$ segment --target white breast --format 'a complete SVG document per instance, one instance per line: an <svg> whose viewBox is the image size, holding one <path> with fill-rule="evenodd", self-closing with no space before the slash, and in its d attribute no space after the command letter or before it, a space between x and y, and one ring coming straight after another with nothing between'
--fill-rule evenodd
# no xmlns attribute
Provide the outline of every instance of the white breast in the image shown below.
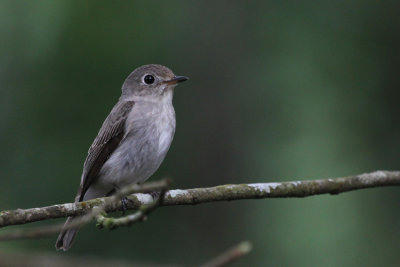
<svg viewBox="0 0 400 267"><path fill-rule="evenodd" d="M162 102L158 101L150 102L144 101L136 102L132 110L127 119L124 139L104 165L100 172L100 179L103 184L113 184L121 187L127 184L142 182L146 180L158 169L170 147L175 131L175 113L171 101Z"/></svg>

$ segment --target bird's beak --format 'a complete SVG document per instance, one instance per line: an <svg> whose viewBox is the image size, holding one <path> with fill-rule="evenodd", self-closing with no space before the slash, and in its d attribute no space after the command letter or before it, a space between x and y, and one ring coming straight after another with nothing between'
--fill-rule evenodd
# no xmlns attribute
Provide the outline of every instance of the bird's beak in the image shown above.
<svg viewBox="0 0 400 267"><path fill-rule="evenodd" d="M171 84L176 84L182 82L183 82L189 79L188 77L182 76L175 76L175 77L169 80L165 81L164 82L164 83Z"/></svg>

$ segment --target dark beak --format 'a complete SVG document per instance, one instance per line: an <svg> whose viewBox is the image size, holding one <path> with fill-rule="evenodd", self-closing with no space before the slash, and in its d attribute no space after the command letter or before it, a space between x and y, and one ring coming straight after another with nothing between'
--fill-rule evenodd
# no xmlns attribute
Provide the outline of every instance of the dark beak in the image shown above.
<svg viewBox="0 0 400 267"><path fill-rule="evenodd" d="M183 82L189 79L188 77L182 76L176 76L170 80L164 81L164 83L171 84L176 84L182 82Z"/></svg>

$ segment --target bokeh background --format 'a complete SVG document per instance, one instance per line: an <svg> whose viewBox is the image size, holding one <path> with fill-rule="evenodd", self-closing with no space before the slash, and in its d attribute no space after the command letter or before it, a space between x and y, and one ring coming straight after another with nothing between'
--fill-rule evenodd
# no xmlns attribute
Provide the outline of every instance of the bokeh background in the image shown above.
<svg viewBox="0 0 400 267"><path fill-rule="evenodd" d="M123 81L133 69L143 64L158 63L170 67L176 74L189 76L190 80L175 89L174 104L177 116L177 129L174 141L165 161L153 178L173 177L175 188L205 187L228 183L267 182L337 177L383 169L399 169L400 143L399 73L400 53L400 1L85 1L0 1L0 210L36 207L72 201L79 183L83 163L89 147L104 119L118 99ZM254 246L253 252L238 262L234 266L394 266L399 264L400 216L398 187L356 191L335 196L326 195L300 199L251 200L159 209L144 223L113 231L97 230L92 223L80 232L73 248L60 258L85 257L115 261L197 265L243 240L250 240ZM44 254L53 257L56 235L49 238L1 243L0 251L10 255Z"/></svg>

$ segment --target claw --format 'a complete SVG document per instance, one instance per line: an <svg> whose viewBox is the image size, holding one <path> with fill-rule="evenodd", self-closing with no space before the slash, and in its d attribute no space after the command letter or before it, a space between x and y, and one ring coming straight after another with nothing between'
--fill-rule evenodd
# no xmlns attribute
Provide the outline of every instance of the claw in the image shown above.
<svg viewBox="0 0 400 267"><path fill-rule="evenodd" d="M160 197L161 192L157 191L153 191L149 193L152 197L154 199L152 200L157 199Z"/></svg>
<svg viewBox="0 0 400 267"><path fill-rule="evenodd" d="M126 215L125 214L128 208L128 204L129 200L128 201L127 197L122 197L121 200L122 211L122 215Z"/></svg>

